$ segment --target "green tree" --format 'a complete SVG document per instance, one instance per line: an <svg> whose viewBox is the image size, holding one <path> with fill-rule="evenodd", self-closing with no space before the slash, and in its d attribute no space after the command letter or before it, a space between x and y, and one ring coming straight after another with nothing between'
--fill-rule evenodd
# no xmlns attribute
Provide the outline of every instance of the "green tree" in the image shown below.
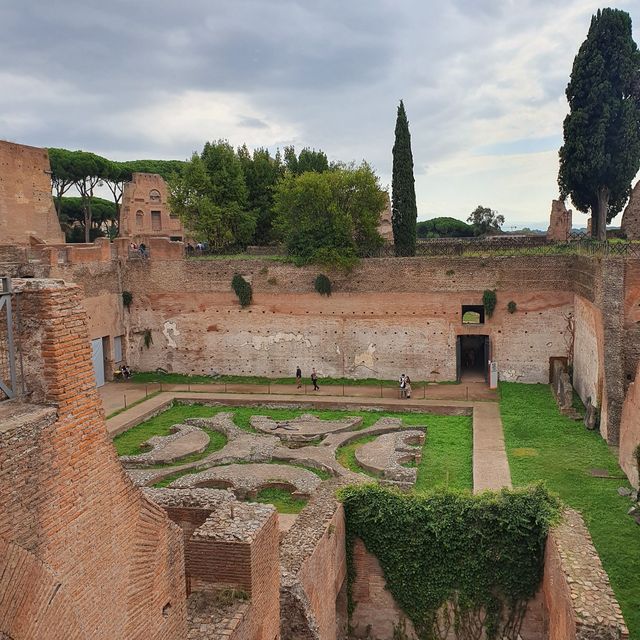
<svg viewBox="0 0 640 640"><path fill-rule="evenodd" d="M321 173L330 169L326 154L320 150L313 150L306 147L297 155L293 146L284 147L284 163L287 170L295 175L300 175L306 172L314 172Z"/></svg>
<svg viewBox="0 0 640 640"><path fill-rule="evenodd" d="M479 205L470 215L466 221L471 224L474 230L475 236L498 234L502 232L501 227L505 221L504 216L489 208Z"/></svg>
<svg viewBox="0 0 640 640"><path fill-rule="evenodd" d="M363 163L359 166L336 167L335 170L321 173L306 172L298 176L289 173L278 183L275 192L276 229L286 244L289 253L300 264L313 263L349 267L355 263L359 255L365 255L382 245L382 239L377 230L380 214L386 204L384 192L380 188L378 179L367 164Z"/></svg>
<svg viewBox="0 0 640 640"><path fill-rule="evenodd" d="M85 204L81 197L62 197L61 204L60 222L65 232L66 242L86 242L85 213ZM93 197L91 201L92 216L88 235L91 241L106 234L110 237L115 237L117 214L115 203L105 199Z"/></svg>
<svg viewBox="0 0 640 640"><path fill-rule="evenodd" d="M255 230L257 214L248 208L248 193L240 160L230 145L225 140L212 143L206 143L202 153L193 155L190 162L186 163L181 173L173 175L169 180L169 203L172 211L179 215L185 225L197 240L207 243L212 248L218 250L236 246L242 248L250 242Z"/></svg>
<svg viewBox="0 0 640 640"><path fill-rule="evenodd" d="M64 195L73 185L75 180L74 167L74 152L65 149L55 148L49 148L48 152L51 170L51 174L52 188L56 205L56 210L59 220L61 220L61 215L62 199Z"/></svg>
<svg viewBox="0 0 640 640"><path fill-rule="evenodd" d="M248 194L248 208L256 214L257 218L255 233L252 239L252 244L267 244L273 240L273 202L275 186L284 174L284 168L279 151L273 158L267 148L254 149L252 155L245 144L237 150L243 172Z"/></svg>
<svg viewBox="0 0 640 640"><path fill-rule="evenodd" d="M401 99L397 112L397 117L395 129L395 140L393 148L392 193L392 225L396 256L415 256L417 210L413 169L413 161L409 128L408 122L403 102Z"/></svg>
<svg viewBox="0 0 640 640"><path fill-rule="evenodd" d="M104 181L111 193L113 197L115 208L115 214L114 225L110 234L115 233L114 238L119 233L121 217L121 203L125 183L131 181L132 175L132 171L127 162L121 162L107 161L105 168Z"/></svg>
<svg viewBox="0 0 640 640"><path fill-rule="evenodd" d="M438 217L429 220L418 222L416 228L418 238L458 237L469 237L474 235L474 230L472 226L460 220L449 217Z"/></svg>
<svg viewBox="0 0 640 640"><path fill-rule="evenodd" d="M560 167L558 180L561 198L570 197L578 210L591 213L592 235L600 240L606 239L606 224L621 211L629 195L632 180L640 167L640 95L638 88L640 65L640 53L632 37L631 17L624 11L606 8L593 15L587 37L574 60L571 78L566 90L570 111L564 121L564 143L559 152Z"/></svg>

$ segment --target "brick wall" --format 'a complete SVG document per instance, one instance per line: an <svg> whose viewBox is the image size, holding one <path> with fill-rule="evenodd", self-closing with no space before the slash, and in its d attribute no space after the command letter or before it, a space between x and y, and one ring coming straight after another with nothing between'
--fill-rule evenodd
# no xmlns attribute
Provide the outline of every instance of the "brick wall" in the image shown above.
<svg viewBox="0 0 640 640"><path fill-rule="evenodd" d="M131 317L130 359L138 369L166 368L187 373L230 373L275 376L292 375L297 364L307 373L314 365L321 375L394 378L403 369L416 379L452 380L456 375L456 336L470 334L489 335L503 379L547 383L549 357L566 355L564 314L571 312L573 298L567 278L568 264L564 259L450 259L367 260L350 275L332 274L335 293L327 299L312 291L317 268L301 268L269 261L188 261L127 265L124 286L135 293ZM481 304L485 288L498 288L498 306L493 317L481 326L462 326L462 304ZM253 284L254 304L242 310L229 286L235 270L243 273ZM143 334L151 328L154 342L150 349L143 348ZM516 314L509 314L506 309L508 301L517 302Z"/></svg>
<svg viewBox="0 0 640 640"><path fill-rule="evenodd" d="M44 242L63 242L64 238L56 214L51 194L50 165L46 149L0 141L0 245L29 245L32 237Z"/></svg>
<svg viewBox="0 0 640 640"><path fill-rule="evenodd" d="M638 468L634 453L636 447L640 445L640 370L635 377L635 381L629 385L623 406L620 433L620 439L619 460L622 468L631 482L635 487L639 486Z"/></svg>
<svg viewBox="0 0 640 640"><path fill-rule="evenodd" d="M10 413L0 420L0 544L11 553L0 553L0 585L0 630L12 637L28 640L143 638L174 640L186 633L183 555L181 533L161 509L145 499L126 477L107 434L101 405L94 387L84 309L80 305L79 287L58 282L32 280L15 283L22 322L20 337L28 366L25 371L32 402L45 402L52 409L15 400L2 403L0 410ZM58 620L44 631L42 620ZM164 606L171 603L170 614L163 615ZM17 564L19 556L28 560ZM19 602L10 594L20 594ZM29 618L31 626L21 626Z"/></svg>

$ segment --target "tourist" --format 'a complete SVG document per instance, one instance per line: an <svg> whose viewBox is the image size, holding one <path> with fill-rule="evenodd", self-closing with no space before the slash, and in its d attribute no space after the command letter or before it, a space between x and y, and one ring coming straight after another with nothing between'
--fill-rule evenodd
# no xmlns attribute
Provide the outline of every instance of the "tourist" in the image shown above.
<svg viewBox="0 0 640 640"><path fill-rule="evenodd" d="M124 379L128 379L131 378L132 374L130 368L126 365L122 365L121 368L121 372Z"/></svg>
<svg viewBox="0 0 640 640"><path fill-rule="evenodd" d="M299 365L296 369L296 381L297 387L298 389L302 387L302 373L300 368Z"/></svg>
<svg viewBox="0 0 640 640"><path fill-rule="evenodd" d="M411 383L409 375L405 376L405 397L407 398L411 398Z"/></svg>
<svg viewBox="0 0 640 640"><path fill-rule="evenodd" d="M318 377L315 368L313 368L312 371L311 376L311 380L313 384L313 389L314 391L319 390L319 388L317 384L317 381Z"/></svg>
<svg viewBox="0 0 640 640"><path fill-rule="evenodd" d="M404 373L401 375L399 380L400 398L402 398L406 397L406 377Z"/></svg>
<svg viewBox="0 0 640 640"><path fill-rule="evenodd" d="M138 250L138 247L136 243L132 241L129 246L130 251L135 252Z"/></svg>
<svg viewBox="0 0 640 640"><path fill-rule="evenodd" d="M148 257L147 256L146 246L144 242L140 243L139 248L140 255L144 258Z"/></svg>

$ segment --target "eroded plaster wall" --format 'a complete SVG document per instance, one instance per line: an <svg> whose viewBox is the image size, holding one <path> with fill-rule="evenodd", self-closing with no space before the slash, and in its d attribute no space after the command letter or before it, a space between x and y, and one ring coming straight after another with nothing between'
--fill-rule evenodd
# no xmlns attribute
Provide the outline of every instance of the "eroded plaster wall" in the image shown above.
<svg viewBox="0 0 640 640"><path fill-rule="evenodd" d="M307 376L313 366L324 376L375 377L392 378L405 371L417 379L452 380L456 378L456 340L458 335L488 335L502 379L526 382L548 382L549 357L567 355L566 316L573 311L573 298L567 278L568 267L563 260L495 259L368 260L350 274L331 273L335 293L322 298L312 287L318 268L299 268L271 261L185 261L178 263L153 262L128 266L124 285L135 294L131 315L130 359L138 369L150 370L159 367L187 373L227 373L278 376L292 376L298 364ZM482 325L462 325L462 305L481 305L484 289L497 289L498 302L495 314ZM229 285L236 270L253 283L253 305L242 310ZM142 339L147 328L152 331L153 343L147 350ZM509 301L517 303L513 315L506 310Z"/></svg>

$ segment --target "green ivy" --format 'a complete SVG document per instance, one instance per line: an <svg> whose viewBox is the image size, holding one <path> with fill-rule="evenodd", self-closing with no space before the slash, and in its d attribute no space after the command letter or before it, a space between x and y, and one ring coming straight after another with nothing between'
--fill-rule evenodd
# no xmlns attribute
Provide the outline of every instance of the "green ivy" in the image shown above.
<svg viewBox="0 0 640 640"><path fill-rule="evenodd" d="M314 284L315 290L321 295L330 296L332 291L332 284L330 280L327 276L323 274L319 274L316 278Z"/></svg>
<svg viewBox="0 0 640 640"><path fill-rule="evenodd" d="M152 343L153 345L153 341L152 332L149 328L144 330L143 339L144 345L148 350L150 347Z"/></svg>
<svg viewBox="0 0 640 640"><path fill-rule="evenodd" d="M510 301L507 306L507 309L510 314L514 314L517 309L517 304L514 302L516 301Z"/></svg>
<svg viewBox="0 0 640 640"><path fill-rule="evenodd" d="M123 305L129 310L133 300L133 296L131 292L129 291L123 291L122 294Z"/></svg>
<svg viewBox="0 0 640 640"><path fill-rule="evenodd" d="M486 313L488 317L492 316L496 306L497 302L496 290L485 290L483 294L483 304Z"/></svg>
<svg viewBox="0 0 640 640"><path fill-rule="evenodd" d="M545 543L549 527L559 512L559 501L541 485L521 489L477 494L440 491L427 495L406 494L376 485L360 485L343 488L339 493L345 509L349 548L356 537L362 539L367 549L378 558L383 569L387 586L398 604L413 623L419 640L430 640L446 636L445 629L449 624L459 638L512 638L517 636L529 600L534 596L541 582ZM353 553L350 547L347 556L349 581L354 580Z"/></svg>
<svg viewBox="0 0 640 640"><path fill-rule="evenodd" d="M241 306L245 307L251 304L252 298L252 289L251 284L247 281L239 274L234 274L231 285L239 300Z"/></svg>

